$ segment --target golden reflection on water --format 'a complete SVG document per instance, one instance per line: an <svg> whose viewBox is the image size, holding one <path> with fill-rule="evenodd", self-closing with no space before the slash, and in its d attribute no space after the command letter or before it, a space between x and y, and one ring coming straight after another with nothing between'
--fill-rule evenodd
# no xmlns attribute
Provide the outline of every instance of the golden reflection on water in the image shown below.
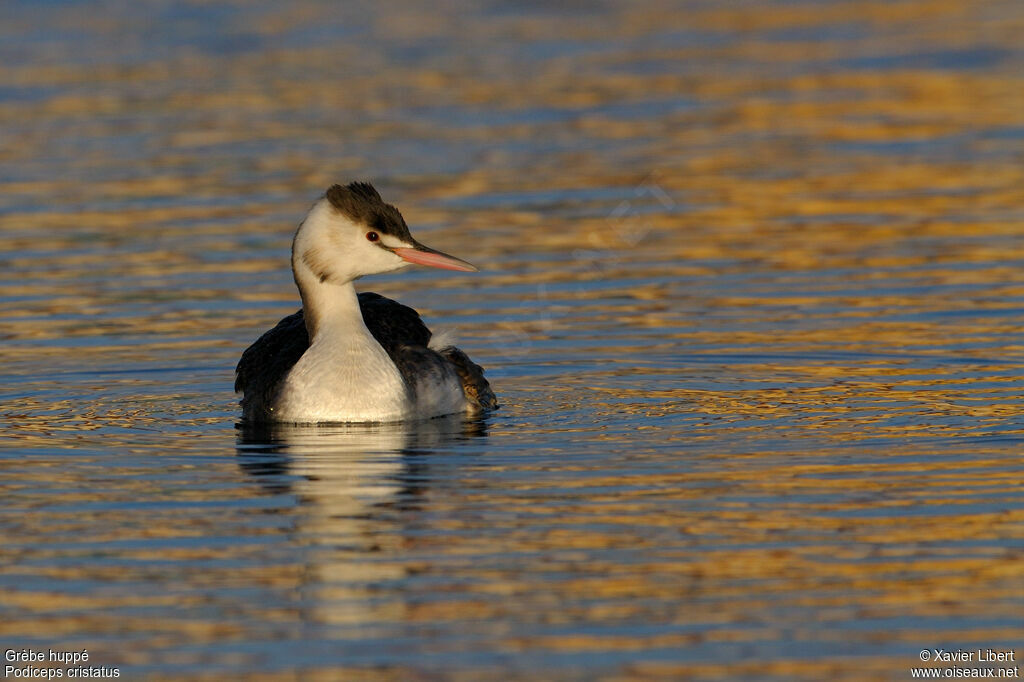
<svg viewBox="0 0 1024 682"><path fill-rule="evenodd" d="M1022 636L1021 502L1024 91L1018 40L1024 21L1020 4L918 0L898 3L609 3L572 12L510 6L338 8L312 3L155 7L165 14L92 12L72 4L5 10L0 35L13 56L0 64L0 252L0 350L5 380L0 399L0 487L3 491L0 640L6 646L88 647L97 659L149 679L726 679L905 679L921 647L1013 646ZM505 407L484 425L445 421L414 427L236 432L230 372L242 348L297 303L286 262L291 231L316 193L334 181L372 178L424 241L482 266L475 277L412 271L363 283L456 330L462 346L487 367Z"/></svg>

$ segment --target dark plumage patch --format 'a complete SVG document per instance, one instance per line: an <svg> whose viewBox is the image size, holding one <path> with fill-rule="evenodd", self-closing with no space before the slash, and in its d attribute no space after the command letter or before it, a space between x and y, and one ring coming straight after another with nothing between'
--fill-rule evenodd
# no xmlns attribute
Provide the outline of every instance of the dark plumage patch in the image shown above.
<svg viewBox="0 0 1024 682"><path fill-rule="evenodd" d="M309 338L301 310L284 318L273 328L262 335L243 353L236 368L235 392L244 392L241 402L244 420L257 422L268 421L272 416L271 409L275 401L283 379L309 347Z"/></svg>
<svg viewBox="0 0 1024 682"><path fill-rule="evenodd" d="M330 278L330 270L329 263L324 262L322 254L317 249L308 249L302 255L302 260L310 270L319 280L322 284Z"/></svg>
<svg viewBox="0 0 1024 682"><path fill-rule="evenodd" d="M483 369L469 358L462 350L451 345L441 349L439 353L455 370L459 377L465 396L478 410L487 411L497 409L499 404L493 391L485 378Z"/></svg>
<svg viewBox="0 0 1024 682"><path fill-rule="evenodd" d="M433 335L423 322L416 310L373 292L362 292L357 295L364 321L372 335L391 356L397 348L404 345L427 346Z"/></svg>
<svg viewBox="0 0 1024 682"><path fill-rule="evenodd" d="M334 209L346 216L354 222L361 224L381 234L391 235L408 243L414 243L408 228L400 212L394 206L384 203L376 189L370 183L353 182L346 186L334 185L329 188L325 195Z"/></svg>

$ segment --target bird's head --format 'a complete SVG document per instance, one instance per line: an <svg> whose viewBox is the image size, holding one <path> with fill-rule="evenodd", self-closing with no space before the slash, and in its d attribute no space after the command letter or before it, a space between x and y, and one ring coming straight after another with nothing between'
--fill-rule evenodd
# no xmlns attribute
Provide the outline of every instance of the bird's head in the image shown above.
<svg viewBox="0 0 1024 682"><path fill-rule="evenodd" d="M413 238L400 212L393 206L384 202L373 186L367 183L354 182L346 186L334 185L314 205L296 233L292 250L292 262L297 280L312 277L322 283L346 283L363 276L394 271L413 263L443 269L474 272L477 268L466 262L422 245Z"/></svg>

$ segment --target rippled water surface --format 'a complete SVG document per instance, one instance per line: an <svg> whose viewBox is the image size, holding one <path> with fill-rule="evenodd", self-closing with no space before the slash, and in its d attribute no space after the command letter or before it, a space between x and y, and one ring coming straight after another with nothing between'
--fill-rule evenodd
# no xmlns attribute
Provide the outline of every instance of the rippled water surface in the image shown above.
<svg viewBox="0 0 1024 682"><path fill-rule="evenodd" d="M91 664L119 667L122 679L450 680L908 679L922 648L1024 650L1024 49L1024 5L1018 2L504 3L471 4L270 2L6 3L0 6L0 425L0 646L89 652ZM241 429L232 388L234 362L255 337L298 305L287 262L291 232L319 191L351 178L372 180L422 241L482 266L478 275L416 269L359 282L413 306L485 366L504 406L480 422L452 418L405 426Z"/></svg>

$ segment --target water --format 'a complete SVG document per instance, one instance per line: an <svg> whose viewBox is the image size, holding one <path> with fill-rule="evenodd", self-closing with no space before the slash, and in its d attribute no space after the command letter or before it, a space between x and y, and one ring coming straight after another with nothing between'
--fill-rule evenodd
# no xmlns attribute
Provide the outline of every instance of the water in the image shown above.
<svg viewBox="0 0 1024 682"><path fill-rule="evenodd" d="M603 3L563 9L498 2L480 5L188 4L11 3L0 9L0 339L0 490L0 646L89 652L91 665L117 667L123 679L595 680L756 679L907 679L923 648L1024 650L1024 489L1021 484L1024 293L1024 57L1018 45L1024 10L1018 2L922 3ZM348 179L372 179L424 242L480 265L480 275L412 270L359 283L415 307L484 365L504 407L483 421L447 419L406 426L241 429L231 388L234 363L248 342L298 305L286 259L292 230L319 190Z"/></svg>

